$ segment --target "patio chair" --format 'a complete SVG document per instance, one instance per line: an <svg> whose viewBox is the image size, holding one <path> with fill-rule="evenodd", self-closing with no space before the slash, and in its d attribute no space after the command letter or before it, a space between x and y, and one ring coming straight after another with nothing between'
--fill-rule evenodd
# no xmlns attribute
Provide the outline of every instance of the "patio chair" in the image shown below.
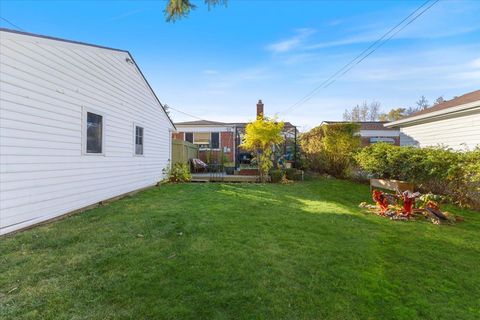
<svg viewBox="0 0 480 320"><path fill-rule="evenodd" d="M197 158L192 158L190 161L192 170L194 173L201 172L207 172L208 168L208 165L201 160Z"/></svg>

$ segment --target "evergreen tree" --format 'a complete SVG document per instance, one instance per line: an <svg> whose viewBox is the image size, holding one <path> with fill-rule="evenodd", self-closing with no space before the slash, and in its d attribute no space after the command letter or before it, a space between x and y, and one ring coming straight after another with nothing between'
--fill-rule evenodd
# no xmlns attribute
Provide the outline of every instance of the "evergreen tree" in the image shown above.
<svg viewBox="0 0 480 320"><path fill-rule="evenodd" d="M177 20L188 16L190 12L196 8L196 5L193 4L191 0L168 0L168 2L164 12L165 12L166 22L174 22ZM227 0L204 0L205 4L207 4L209 9L219 4L224 4L226 6Z"/></svg>

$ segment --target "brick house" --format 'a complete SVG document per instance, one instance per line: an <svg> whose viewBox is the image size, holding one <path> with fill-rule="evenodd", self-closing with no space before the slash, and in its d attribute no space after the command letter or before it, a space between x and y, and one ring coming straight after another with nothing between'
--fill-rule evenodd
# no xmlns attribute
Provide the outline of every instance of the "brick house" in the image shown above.
<svg viewBox="0 0 480 320"><path fill-rule="evenodd" d="M235 141L234 136L235 128L235 124L203 120L198 121L179 122L177 128L177 132L173 133L173 139L191 142L199 146L199 158L205 162L210 162L208 158L215 159L221 161L222 154L228 162L235 162Z"/></svg>
<svg viewBox="0 0 480 320"><path fill-rule="evenodd" d="M178 132L173 133L173 139L191 142L199 146L199 158L203 161L208 163L213 162L235 162L235 166L238 166L240 161L239 156L245 152L239 146L242 141L245 128L248 123L241 122L231 123L203 120L196 121L180 122L175 123ZM297 129L290 122L285 122L284 129L284 135L287 141L295 141L294 146L286 143L282 147L288 161L295 162ZM256 106L256 116L263 116L264 112L264 104L260 99Z"/></svg>
<svg viewBox="0 0 480 320"><path fill-rule="evenodd" d="M390 143L399 147L400 143L400 131L399 129L384 127L389 122L385 121L372 121L370 122L357 122L360 126L360 130L359 134L361 138L361 142L362 146L367 146L379 142L383 142ZM321 124L347 123L349 123L344 121L325 121Z"/></svg>

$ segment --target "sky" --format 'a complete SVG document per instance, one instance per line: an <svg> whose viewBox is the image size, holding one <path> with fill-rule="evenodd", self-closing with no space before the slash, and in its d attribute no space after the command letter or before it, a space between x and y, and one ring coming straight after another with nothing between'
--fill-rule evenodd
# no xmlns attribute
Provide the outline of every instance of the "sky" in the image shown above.
<svg viewBox="0 0 480 320"><path fill-rule="evenodd" d="M379 101L384 111L400 107L411 107L423 94L431 102L441 95L446 99L480 89L480 1L454 1L442 0L351 70L326 88L322 88L309 100L293 108L295 104L426 1L373 1L229 0L226 6L216 7L210 10L200 1L194 1L197 7L188 18L172 23L166 23L163 12L166 1L17 1L1 0L0 5L0 27L14 28L6 19L24 31L129 50L161 101L177 109L202 119L231 122L254 120L257 100L262 99L265 105L265 114L293 123L304 131L326 120L341 120L344 110L366 101ZM196 120L192 117L173 110L170 114L174 122Z"/></svg>

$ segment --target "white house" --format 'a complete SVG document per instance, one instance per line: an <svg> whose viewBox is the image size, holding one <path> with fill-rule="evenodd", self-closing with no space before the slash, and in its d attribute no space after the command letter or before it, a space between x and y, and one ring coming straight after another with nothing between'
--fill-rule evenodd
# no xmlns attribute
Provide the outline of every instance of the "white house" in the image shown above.
<svg viewBox="0 0 480 320"><path fill-rule="evenodd" d="M444 102L423 110L403 119L386 124L386 127L400 129L400 145L411 145L423 147L443 145L458 150L473 149L480 144L480 89Z"/></svg>
<svg viewBox="0 0 480 320"><path fill-rule="evenodd" d="M168 165L171 153L171 133L175 128L155 94L128 51L108 48L89 44L20 32L0 28L0 234L8 233L50 219L135 190L154 185L162 179L162 169Z"/></svg>

